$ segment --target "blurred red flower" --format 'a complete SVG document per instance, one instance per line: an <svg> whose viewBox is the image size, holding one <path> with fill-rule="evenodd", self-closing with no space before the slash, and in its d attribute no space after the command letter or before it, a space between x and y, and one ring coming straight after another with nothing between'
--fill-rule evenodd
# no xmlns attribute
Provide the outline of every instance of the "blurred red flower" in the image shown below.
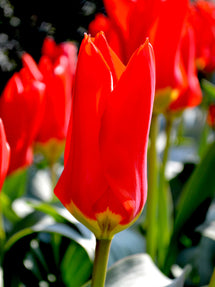
<svg viewBox="0 0 215 287"><path fill-rule="evenodd" d="M45 86L42 82L42 76L30 54L25 53L22 58L23 60L23 68L18 72L17 72L11 77L6 85L0 98L0 116L3 120L7 139L11 149L11 158L9 168L9 173L23 167L30 165L33 160L33 152L32 145L41 123L43 112L44 114L44 102Z"/></svg>
<svg viewBox="0 0 215 287"><path fill-rule="evenodd" d="M66 145L64 170L55 189L55 193L68 210L94 233L97 238L110 238L117 232L125 228L135 220L141 212L146 200L147 192L147 159L146 161L148 136L154 96L155 78L154 56L152 47L147 40L134 54L126 67L122 63L107 43L103 33L98 33L94 39L86 35L81 45L79 53L73 98L73 105Z"/></svg>
<svg viewBox="0 0 215 287"><path fill-rule="evenodd" d="M45 106L45 112L39 132L37 136L36 141L41 143L45 143L52 139L61 140L65 140L67 132L69 119L71 110L71 101L73 78L75 73L77 57L77 48L72 42L67 42L57 45L53 39L47 36L44 41L42 49L42 55L38 65L39 69L43 76L43 81L46 85Z"/></svg>
<svg viewBox="0 0 215 287"><path fill-rule="evenodd" d="M204 71L208 73L213 71L215 68L215 4L211 1L198 0L190 3L189 16L189 20L193 27L195 33L196 47L196 61L198 69Z"/></svg>
<svg viewBox="0 0 215 287"><path fill-rule="evenodd" d="M196 92L193 83L198 83L197 73L191 62L195 60L193 57L189 62L186 56L186 52L181 50L182 40L185 23L186 23L189 6L189 0L184 0L180 1L168 0L164 1L160 0L104 0L107 16L100 14L96 15L95 19L89 24L89 32L93 35L100 30L104 30L107 36L108 42L124 63L127 63L131 55L145 40L148 37L154 49L156 64L156 92L154 112L165 112L169 109L169 105L174 102L174 108L180 109L187 107L186 104L191 103L190 98L193 98L194 94L199 96L199 85L197 85ZM187 47L190 54L193 47ZM192 96L189 95L189 100L185 99L191 91Z"/></svg>
<svg viewBox="0 0 215 287"><path fill-rule="evenodd" d="M202 100L202 93L198 77L197 76L197 69L195 63L195 51L196 49L194 33L192 26L186 23L184 27L182 39L181 50L181 60L184 66L185 72L186 72L185 76L187 80L184 89L180 90L177 98L170 103L168 110L173 112L182 110L188 108L194 107L200 104Z"/></svg>

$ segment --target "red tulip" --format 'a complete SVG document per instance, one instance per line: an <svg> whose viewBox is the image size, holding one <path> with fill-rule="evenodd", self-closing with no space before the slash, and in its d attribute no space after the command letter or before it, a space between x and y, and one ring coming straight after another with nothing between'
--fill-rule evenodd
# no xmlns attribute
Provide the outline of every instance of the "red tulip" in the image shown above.
<svg viewBox="0 0 215 287"><path fill-rule="evenodd" d="M179 93L177 98L171 102L169 108L168 106L169 111L173 112L182 110L188 108L194 107L200 104L202 100L202 93L199 81L197 75L197 71L195 63L195 43L194 32L191 26L187 23L185 24L182 40L181 50L180 48L181 54L181 65L183 65L185 70L187 79L187 83L183 89Z"/></svg>
<svg viewBox="0 0 215 287"><path fill-rule="evenodd" d="M37 68L36 64L29 54L23 54L23 63L24 67L18 72L14 74L8 82L0 98L0 116L4 123L7 139L11 149L11 158L9 168L9 173L23 167L30 165L33 160L33 156L32 145L39 128L44 110L44 101L43 103L45 88L44 84L41 82L42 76Z"/></svg>
<svg viewBox="0 0 215 287"><path fill-rule="evenodd" d="M99 13L95 15L95 19L90 23L88 28L91 34L94 36L100 31L103 31L107 40L109 45L121 59L123 59L124 49L121 44L119 34L115 28L110 18L101 13Z"/></svg>
<svg viewBox="0 0 215 287"><path fill-rule="evenodd" d="M215 68L215 10L215 4L211 1L198 0L198 1L193 2L190 6L189 20L193 27L195 33L196 43L196 53L197 65L198 69L207 72L212 72Z"/></svg>
<svg viewBox="0 0 215 287"><path fill-rule="evenodd" d="M46 38L42 50L43 54L39 62L39 69L43 76L43 81L46 86L46 94L45 98L46 104L44 116L36 141L41 143L45 143L52 139L65 140L67 132L68 125L71 109L71 99L73 79L76 67L77 49L75 45L71 43L63 43L57 46L52 38Z"/></svg>
<svg viewBox="0 0 215 287"><path fill-rule="evenodd" d="M0 118L0 191L1 191L5 178L6 177L9 165L10 155L10 148L6 138L4 127L2 120Z"/></svg>
<svg viewBox="0 0 215 287"><path fill-rule="evenodd" d="M154 97L155 75L154 59L152 47L147 40L134 54L126 67L122 63L108 45L102 32L94 38L86 35L81 45L79 53L74 90L73 107L67 139L65 157L65 167L54 192L68 210L79 220L95 233L97 238L110 238L117 232L125 228L133 222L141 212L146 201L147 189L147 164L146 159L148 135Z"/></svg>
<svg viewBox="0 0 215 287"><path fill-rule="evenodd" d="M188 10L188 0L177 1L171 0L139 0L135 1L129 0L103 0L108 17L104 25L108 31L108 41L112 47L124 63L127 63L131 55L145 40L148 37L154 48L156 64L156 107L162 105L165 110L168 105L178 94L184 88L187 83L184 68L181 64L180 55L180 46L184 24ZM97 30L102 29L101 21L96 17L89 27L89 32L95 33L97 25ZM114 33L117 34L120 47L116 50L116 42L113 38ZM112 24L107 25L108 20Z"/></svg>

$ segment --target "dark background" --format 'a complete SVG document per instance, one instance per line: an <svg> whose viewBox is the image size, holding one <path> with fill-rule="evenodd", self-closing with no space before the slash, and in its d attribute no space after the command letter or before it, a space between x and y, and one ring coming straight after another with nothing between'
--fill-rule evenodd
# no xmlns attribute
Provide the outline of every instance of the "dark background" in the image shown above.
<svg viewBox="0 0 215 287"><path fill-rule="evenodd" d="M102 0L70 0L72 1L64 0L57 1L43 0L9 0L0 0L0 95L9 78L10 78L15 71L21 69L21 55L23 51L30 53L35 60L38 61L41 55L41 49L44 38L48 35L52 35L57 43L69 40L75 41L79 47L80 43L83 38L84 32L86 32L89 24L93 19L97 12L104 12Z"/></svg>

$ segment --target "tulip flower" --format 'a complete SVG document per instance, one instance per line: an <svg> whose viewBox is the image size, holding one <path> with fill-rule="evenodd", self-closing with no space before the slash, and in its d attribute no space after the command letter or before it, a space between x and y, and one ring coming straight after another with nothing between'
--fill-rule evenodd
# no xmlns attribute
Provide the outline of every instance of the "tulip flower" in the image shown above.
<svg viewBox="0 0 215 287"><path fill-rule="evenodd" d="M0 159L1 157L0 162L0 191L1 191L5 178L6 177L9 165L10 155L10 148L6 138L4 126L2 121L0 118Z"/></svg>
<svg viewBox="0 0 215 287"><path fill-rule="evenodd" d="M107 40L109 45L120 58L123 59L124 49L121 44L120 41L119 32L118 34L110 18L101 13L99 13L95 15L95 19L90 23L88 28L90 33L90 34L95 35L100 31L103 31Z"/></svg>
<svg viewBox="0 0 215 287"><path fill-rule="evenodd" d="M86 35L81 45L78 58L73 97L73 106L67 138L65 156L65 167L55 189L55 194L63 204L77 219L88 227L95 235L97 239L97 244L93 274L92 287L103 287L110 243L114 234L126 228L135 221L143 209L147 195L147 143L154 96L155 82L155 68L153 50L148 40L135 52L126 67L122 63L107 43L103 33L98 33L94 39Z"/></svg>
<svg viewBox="0 0 215 287"><path fill-rule="evenodd" d="M138 217L146 201L147 184L146 171L146 161L147 141L153 101L155 79L154 70L154 61L152 48L148 41L137 50L126 68L107 44L104 36L101 32L95 39L86 35L80 48L74 92L74 103L66 145L65 162L65 168L55 189L55 193L68 210L95 233L97 238L111 238L113 234L125 228Z"/></svg>
<svg viewBox="0 0 215 287"><path fill-rule="evenodd" d="M56 184L54 168L54 165L62 154L65 147L65 142L71 109L73 80L76 68L77 54L77 47L71 42L67 42L57 45L52 37L46 37L43 44L42 51L42 55L39 62L38 67L43 77L43 81L46 87L45 96L45 111L42 122L35 143L35 151L42 153L48 162L51 169L54 185Z"/></svg>
<svg viewBox="0 0 215 287"><path fill-rule="evenodd" d="M215 67L215 36L214 32L215 26L215 4L211 1L198 0L191 3L189 11L189 20L194 29L196 42L196 61L198 69L203 71L207 73L214 71Z"/></svg>
<svg viewBox="0 0 215 287"><path fill-rule="evenodd" d="M202 100L202 93L199 81L197 75L197 69L195 63L195 40L193 28L189 23L186 23L183 33L181 49L181 59L182 63L181 63L184 67L186 73L185 77L187 78L187 83L183 89L179 93L177 98L170 103L168 110L170 113L174 113L177 111L182 111L186 108L194 107L200 104Z"/></svg>
<svg viewBox="0 0 215 287"><path fill-rule="evenodd" d="M44 41L42 49L42 57L41 57L38 65L39 69L43 76L43 81L46 86L46 94L45 98L46 104L44 116L36 141L40 143L47 143L50 139L65 140L67 132L68 125L71 109L71 99L73 79L76 67L77 49L75 45L69 42L56 45L53 39L48 37Z"/></svg>
<svg viewBox="0 0 215 287"><path fill-rule="evenodd" d="M0 98L0 116L4 123L7 139L11 149L11 158L8 173L10 173L20 168L26 167L32 163L33 159L33 147L32 149L33 142L38 132L41 122L44 109L44 98L45 86L42 82L42 76L38 69L36 64L29 54L25 53L22 58L23 62L23 67L20 71L15 73L9 80Z"/></svg>
<svg viewBox="0 0 215 287"><path fill-rule="evenodd" d="M115 51L124 63L127 63L131 55L138 46L145 41L146 37L148 37L153 46L155 55L156 65L156 85L155 112L165 112L171 102L177 98L180 92L186 85L186 78L184 68L181 64L180 57L180 45L184 23L188 10L188 0L176 1L168 0L164 1L160 0L146 1L140 0L136 1L114 0L104 0L105 8L107 12L108 18L96 17L94 21L89 25L89 32L93 35L99 28L105 27L108 32L108 41L113 49L119 46ZM113 37L116 33L118 37L118 44L116 41ZM177 17L174 15L177 10Z"/></svg>

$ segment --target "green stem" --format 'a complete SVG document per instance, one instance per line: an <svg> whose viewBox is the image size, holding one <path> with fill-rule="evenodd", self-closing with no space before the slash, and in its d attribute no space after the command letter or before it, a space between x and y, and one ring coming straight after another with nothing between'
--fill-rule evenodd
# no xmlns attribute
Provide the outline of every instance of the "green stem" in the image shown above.
<svg viewBox="0 0 215 287"><path fill-rule="evenodd" d="M51 178L52 189L54 189L57 183L57 177L55 163L53 163L51 162L49 166L50 166L50 170Z"/></svg>
<svg viewBox="0 0 215 287"><path fill-rule="evenodd" d="M147 252L151 257L154 261L156 259L157 249L157 215L158 193L158 173L157 175L158 168L158 164L156 144L159 129L158 120L158 115L154 114L152 117L150 132L150 143L148 157L148 193L146 217L147 224L146 243L147 248Z"/></svg>
<svg viewBox="0 0 215 287"><path fill-rule="evenodd" d="M105 282L107 266L110 248L111 242L111 240L107 239L97 239L96 243L96 247L94 264L92 276L92 282L91 287L101 287L105 286Z"/></svg>
<svg viewBox="0 0 215 287"><path fill-rule="evenodd" d="M162 173L164 179L165 177L165 171L168 159L169 154L169 150L171 143L171 133L172 129L173 121L171 117L167 117L166 122L166 131L165 129L166 135L166 143L163 155L162 166Z"/></svg>
<svg viewBox="0 0 215 287"><path fill-rule="evenodd" d="M214 270L209 284L208 287L215 287L215 267Z"/></svg>
<svg viewBox="0 0 215 287"><path fill-rule="evenodd" d="M5 239L5 234L3 220L2 204L1 199L1 193L0 196L0 262L1 264L3 253L3 247Z"/></svg>
<svg viewBox="0 0 215 287"><path fill-rule="evenodd" d="M162 163L160 169L159 191L158 214L159 221L158 230L158 236L159 240L158 249L158 263L161 268L163 264L165 259L165 258L170 238L170 231L171 227L170 218L170 208L169 204L170 200L168 190L166 184L166 180L165 173L168 160L170 146L171 144L171 134L173 121L171 117L167 117L166 120L166 143L163 155Z"/></svg>

